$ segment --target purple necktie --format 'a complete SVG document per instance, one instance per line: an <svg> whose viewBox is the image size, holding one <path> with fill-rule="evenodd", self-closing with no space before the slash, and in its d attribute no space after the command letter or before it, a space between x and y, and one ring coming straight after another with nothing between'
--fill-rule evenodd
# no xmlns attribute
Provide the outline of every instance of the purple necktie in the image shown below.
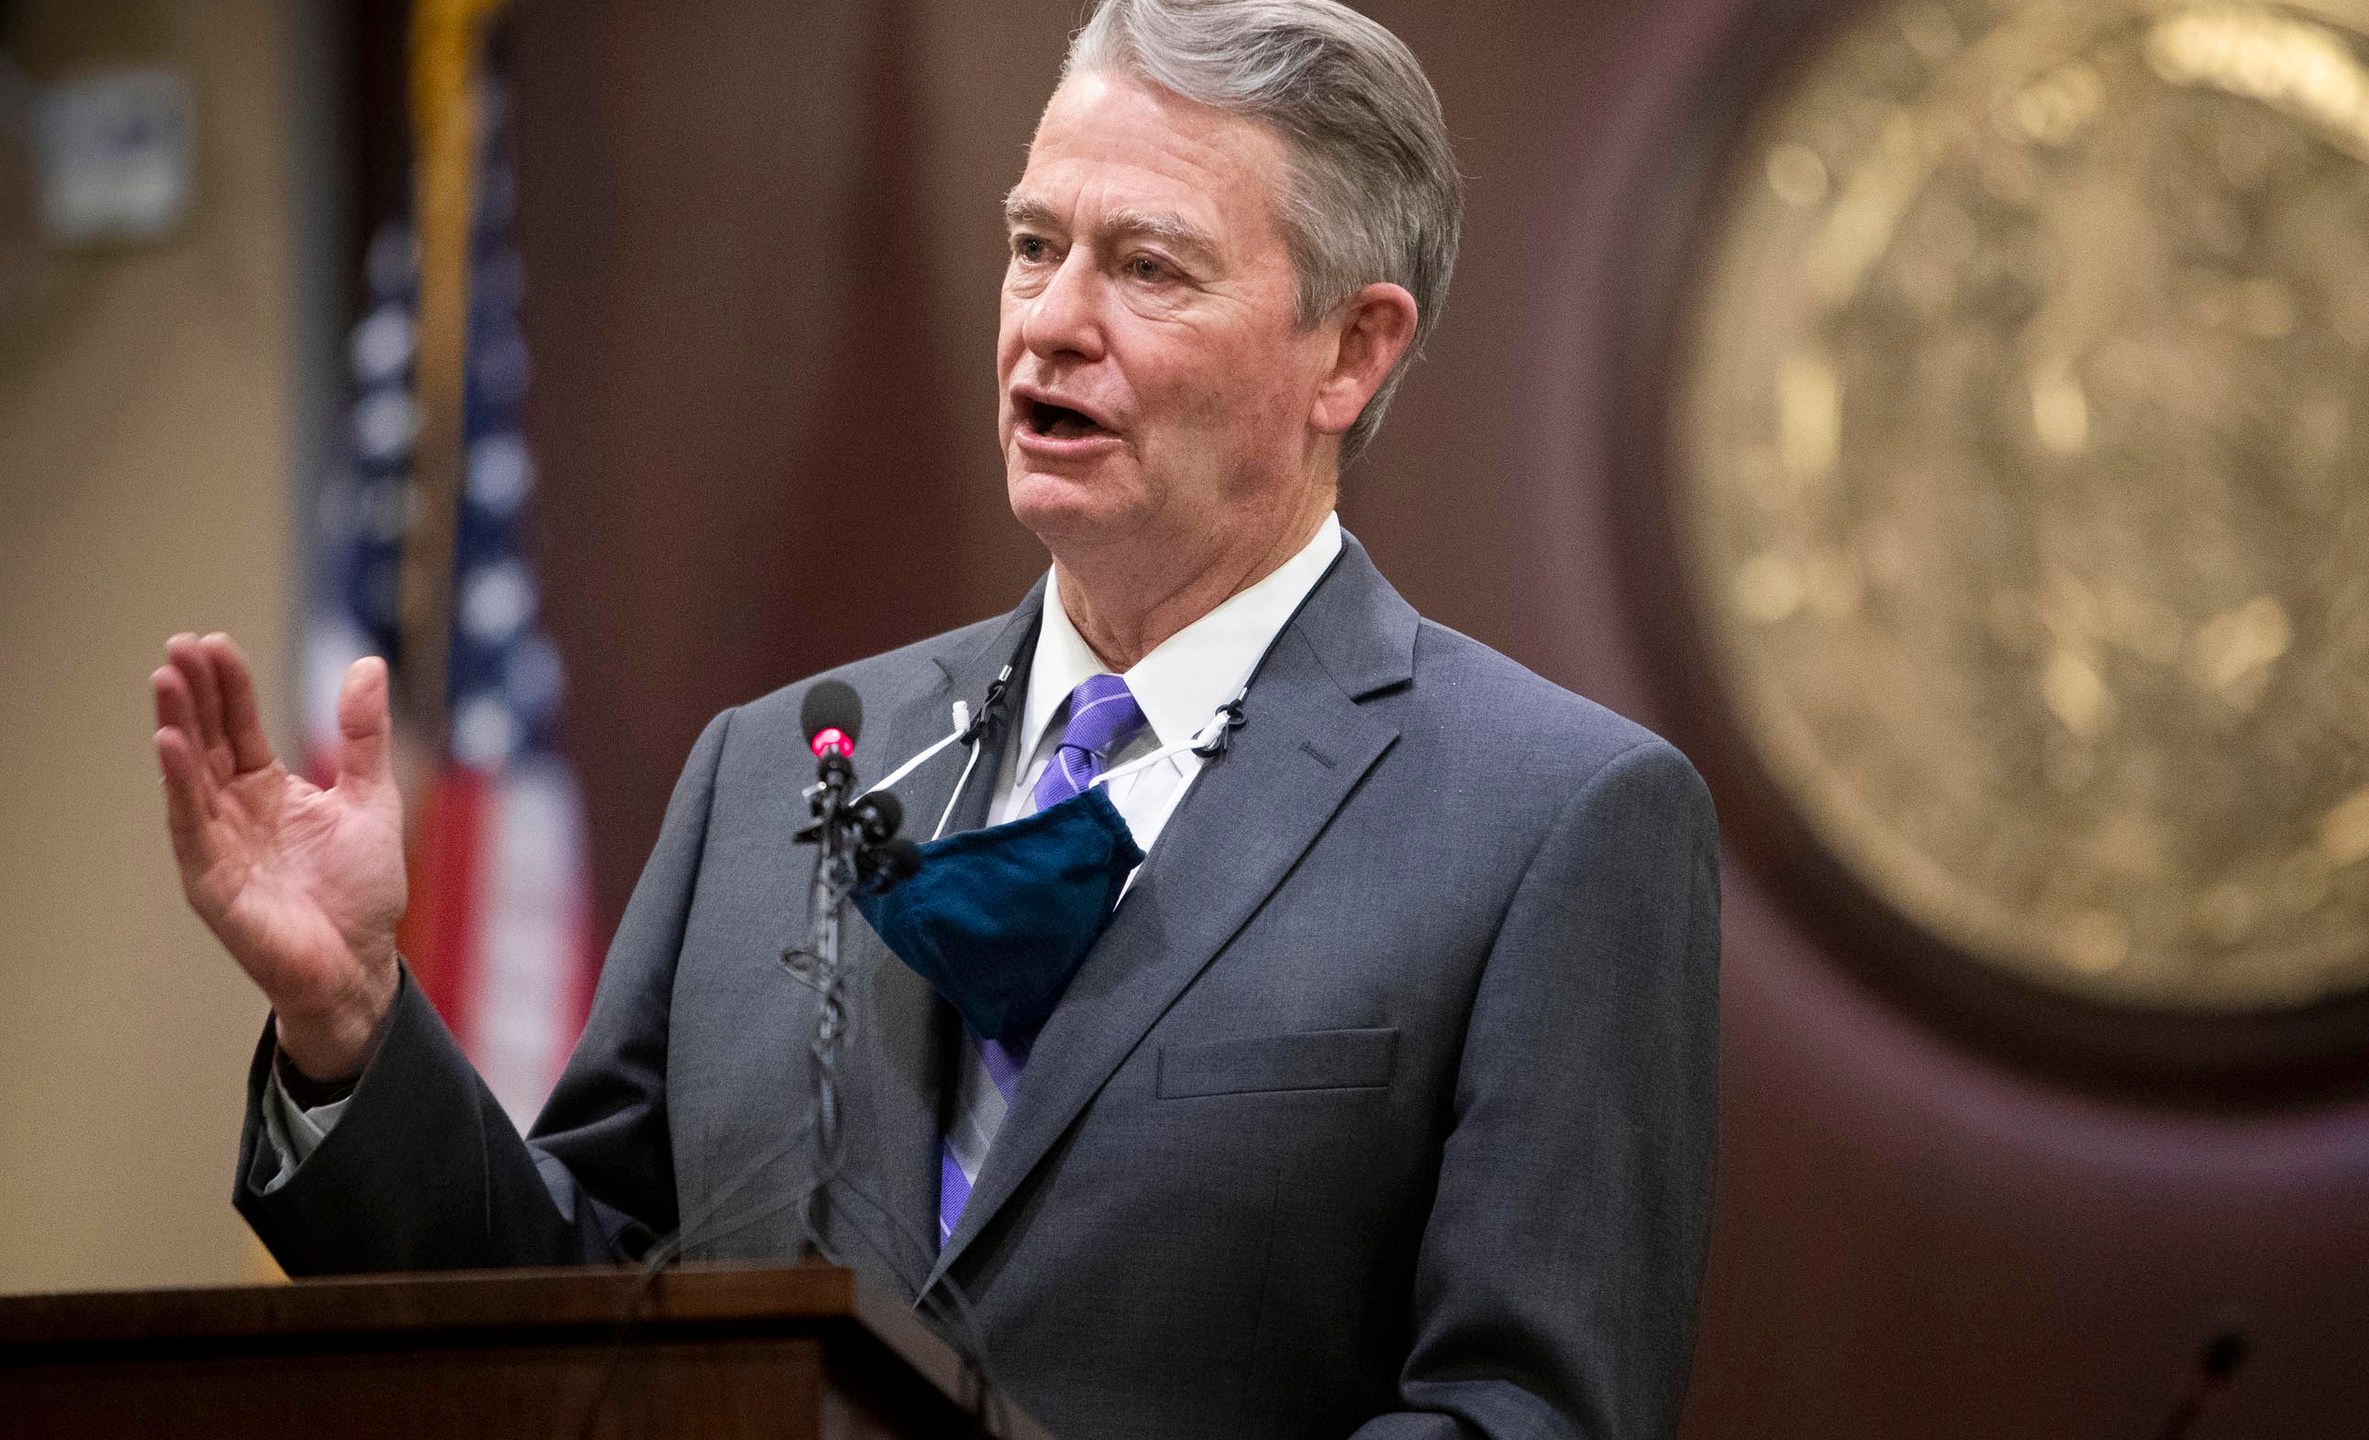
<svg viewBox="0 0 2369 1440"><path fill-rule="evenodd" d="M1104 672L1090 677L1070 692L1063 736L1032 791L1035 809L1041 811L1079 795L1105 770L1110 756L1130 742L1145 727L1146 718L1122 677ZM988 1074L1006 1105L1010 1103L1035 1036L1012 1035L1003 1040L985 1040L965 1032L965 1042L976 1046ZM955 1154L951 1138L941 1142L940 1244L951 1237L972 1188ZM973 1123L977 1117L960 1113L951 1118L956 1127Z"/></svg>
<svg viewBox="0 0 2369 1440"><path fill-rule="evenodd" d="M1042 811L1082 793L1106 768L1108 757L1132 739L1146 725L1146 718L1121 676L1102 672L1083 681L1069 695L1067 721L1061 741L1033 790L1035 809Z"/></svg>

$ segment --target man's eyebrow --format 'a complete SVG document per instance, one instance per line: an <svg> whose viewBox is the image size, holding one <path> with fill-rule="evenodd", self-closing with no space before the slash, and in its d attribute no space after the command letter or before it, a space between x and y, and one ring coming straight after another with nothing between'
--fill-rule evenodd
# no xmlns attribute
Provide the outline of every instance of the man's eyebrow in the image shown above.
<svg viewBox="0 0 2369 1440"><path fill-rule="evenodd" d="M1121 208L1104 214L1104 228L1116 235L1150 238L1181 250L1214 257L1217 248L1212 238L1202 228L1171 212ZM1053 207L1040 200L1015 194L1006 198L1004 210L1008 229L1060 230L1064 223Z"/></svg>
<svg viewBox="0 0 2369 1440"><path fill-rule="evenodd" d="M1058 228L1058 217L1051 206L1043 202L1014 193L1006 197L1003 207L1006 226L1011 229L1029 229L1042 230Z"/></svg>
<svg viewBox="0 0 2369 1440"><path fill-rule="evenodd" d="M1207 256L1216 254L1215 242L1207 233L1181 216L1168 212L1121 209L1110 212L1105 218L1109 228L1114 234L1143 237L1160 241L1174 248Z"/></svg>

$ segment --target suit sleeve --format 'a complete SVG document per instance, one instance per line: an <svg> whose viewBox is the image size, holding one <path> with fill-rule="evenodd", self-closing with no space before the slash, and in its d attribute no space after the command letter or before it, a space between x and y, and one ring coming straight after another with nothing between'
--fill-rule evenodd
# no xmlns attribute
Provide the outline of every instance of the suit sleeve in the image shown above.
<svg viewBox="0 0 2369 1440"><path fill-rule="evenodd" d="M1669 745L1650 739L1612 759L1576 795L1518 886L1473 1001L1437 1191L1417 1263L1411 1352L1400 1379L1401 1410L1359 1428L1356 1440L1515 1436L1655 1440L1675 1434L1685 1387L1709 1212L1714 1146L1719 877L1715 820L1709 795L1690 765Z"/></svg>
<svg viewBox="0 0 2369 1440"><path fill-rule="evenodd" d="M521 1138L408 974L404 975L378 1051L337 1124L281 1184L262 1109L276 1049L268 1025L251 1068L234 1203L290 1275L610 1262L635 1257L677 1222L666 1096L668 1001L705 842L716 771L731 717L728 710L703 732L675 789L659 839L608 953L585 1031L529 1139Z"/></svg>

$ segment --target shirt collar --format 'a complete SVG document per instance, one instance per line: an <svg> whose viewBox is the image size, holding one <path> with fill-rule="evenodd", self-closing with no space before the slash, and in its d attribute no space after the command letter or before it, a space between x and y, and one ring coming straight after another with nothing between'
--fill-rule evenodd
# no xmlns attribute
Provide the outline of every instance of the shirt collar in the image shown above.
<svg viewBox="0 0 2369 1440"><path fill-rule="evenodd" d="M1278 634L1343 549L1341 528L1336 513L1328 515L1313 538L1278 568L1163 642L1123 675L1162 748L1179 745L1190 739L1243 686ZM1023 708L1018 755L1032 756L1074 686L1106 669L1077 631L1059 599L1059 584L1049 580Z"/></svg>

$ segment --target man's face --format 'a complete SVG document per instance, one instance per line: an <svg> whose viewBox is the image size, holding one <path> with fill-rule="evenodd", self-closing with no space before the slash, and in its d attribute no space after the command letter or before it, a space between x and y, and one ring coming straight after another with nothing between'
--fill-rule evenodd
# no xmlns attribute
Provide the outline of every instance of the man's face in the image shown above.
<svg viewBox="0 0 2369 1440"><path fill-rule="evenodd" d="M1275 207L1288 177L1285 142L1262 124L1209 109L1124 77L1086 74L1070 79L1052 97L1008 206L1010 255L1002 296L998 350L999 424L1012 511L1051 546L1137 540L1227 550L1246 536L1290 526L1308 507L1317 447L1310 406L1338 339L1298 326L1294 272Z"/></svg>

